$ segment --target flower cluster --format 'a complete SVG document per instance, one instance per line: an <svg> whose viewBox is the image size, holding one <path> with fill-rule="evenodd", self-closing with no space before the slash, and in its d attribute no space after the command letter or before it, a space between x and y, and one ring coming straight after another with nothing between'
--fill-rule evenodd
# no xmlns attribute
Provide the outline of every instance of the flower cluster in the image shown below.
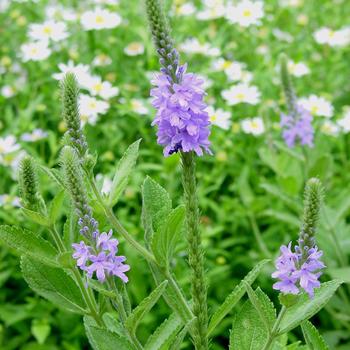
<svg viewBox="0 0 350 350"><path fill-rule="evenodd" d="M313 146L313 141L314 131L312 125L312 116L306 109L297 104L295 114L294 116L290 114L288 115L281 113L281 122L280 124L283 129L282 135L288 147L294 147L295 143L299 140L301 145Z"/></svg>
<svg viewBox="0 0 350 350"><path fill-rule="evenodd" d="M112 238L112 229L108 233L104 232L100 233L97 227L98 225L97 221L93 218L87 215L77 221L80 227L81 227L80 232L83 236L87 236L92 228L92 239L93 245L88 245L83 241L72 244L74 251L73 258L77 260L77 265L81 270L85 271L88 277L92 279L94 272L99 282L104 282L107 276L118 276L124 283L128 282L128 278L124 273L130 269L130 266L122 263L127 259L123 256L117 256L119 240Z"/></svg>
<svg viewBox="0 0 350 350"><path fill-rule="evenodd" d="M151 90L151 94L154 98L152 104L158 111L154 122L158 127L157 135L159 144L165 146L164 155L167 156L180 150L184 152L195 151L200 157L203 153L203 148L206 152L211 153L209 148L210 144L208 138L210 133L209 126L209 116L206 110L207 106L203 100L205 93L202 87L203 80L199 78L193 73L186 73L186 64L178 68L176 72L176 82L174 84L165 70L155 78L152 82L156 87Z"/></svg>
<svg viewBox="0 0 350 350"><path fill-rule="evenodd" d="M291 248L291 243L287 246L283 245L281 248L281 254L276 261L276 270L271 276L280 280L273 285L273 288L287 294L298 294L301 288L308 293L311 298L314 294L314 289L320 286L319 278L321 274L320 270L326 267L320 259L323 253L322 251L318 250L317 245L307 250L307 247L301 248L300 239L299 242L299 246L295 247L294 253Z"/></svg>

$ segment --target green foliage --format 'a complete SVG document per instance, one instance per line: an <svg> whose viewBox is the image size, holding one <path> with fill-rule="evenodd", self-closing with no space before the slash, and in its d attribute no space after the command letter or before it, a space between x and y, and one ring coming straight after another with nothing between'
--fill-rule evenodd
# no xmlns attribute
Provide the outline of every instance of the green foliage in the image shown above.
<svg viewBox="0 0 350 350"><path fill-rule="evenodd" d="M317 329L313 326L311 322L307 321L306 321L301 324L301 325L304 337L309 350L329 350L329 348L322 337L319 333Z"/></svg>
<svg viewBox="0 0 350 350"><path fill-rule="evenodd" d="M25 254L31 257L48 265L53 266L57 266L56 256L57 252L53 246L47 241L26 229L22 229L18 227L13 227L4 225L0 227L0 240L4 242L9 247L16 250L20 254Z"/></svg>
<svg viewBox="0 0 350 350"><path fill-rule="evenodd" d="M116 167L115 175L114 176L113 181L108 200L108 204L111 206L115 205L128 184L129 178L135 166L139 151L139 147L141 140L140 139L129 146L123 156L119 161Z"/></svg>
<svg viewBox="0 0 350 350"><path fill-rule="evenodd" d="M69 311L82 314L86 313L86 306L82 298L80 290L73 280L63 269L46 265L28 256L22 256L21 261L21 267L24 278L30 287L32 289L37 293L50 301L58 307L65 309Z"/></svg>
<svg viewBox="0 0 350 350"><path fill-rule="evenodd" d="M278 330L279 334L282 334L287 332L298 326L302 321L307 320L317 313L324 307L334 294L342 283L341 281L337 280L333 280L328 282L323 283L320 288L315 290L315 295L311 300L307 294L302 294L296 304L287 309L285 316L283 318Z"/></svg>

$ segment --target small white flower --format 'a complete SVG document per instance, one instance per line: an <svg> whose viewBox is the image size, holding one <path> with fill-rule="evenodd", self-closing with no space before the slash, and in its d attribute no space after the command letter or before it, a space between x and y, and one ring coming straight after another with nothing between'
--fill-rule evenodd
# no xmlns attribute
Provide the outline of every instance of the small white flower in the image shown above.
<svg viewBox="0 0 350 350"><path fill-rule="evenodd" d="M288 70L290 74L296 77L301 77L310 73L310 71L306 64L302 62L294 62L290 60L288 63Z"/></svg>
<svg viewBox="0 0 350 350"><path fill-rule="evenodd" d="M101 55L96 56L93 61L93 65L96 66L106 66L111 64L112 63L112 59L107 55L103 54L99 54Z"/></svg>
<svg viewBox="0 0 350 350"><path fill-rule="evenodd" d="M102 101L90 96L84 94L80 94L79 101L79 108L83 124L87 123L94 124L95 124L97 120L97 116L100 114L105 114L108 110L110 106L109 105L106 101Z"/></svg>
<svg viewBox="0 0 350 350"><path fill-rule="evenodd" d="M42 139L47 137L48 136L48 132L38 128L36 129L34 129L32 133L26 133L22 134L21 139L23 141L30 142L34 142Z"/></svg>
<svg viewBox="0 0 350 350"><path fill-rule="evenodd" d="M131 99L130 104L131 102L131 107L132 111L133 111L139 114L144 115L148 114L149 112L148 108L146 106L142 100L136 99Z"/></svg>
<svg viewBox="0 0 350 350"><path fill-rule="evenodd" d="M239 103L246 103L254 105L258 104L260 100L260 92L256 86L250 86L246 84L240 84L232 86L227 90L223 90L221 93L222 97L227 101L228 105L235 105Z"/></svg>
<svg viewBox="0 0 350 350"><path fill-rule="evenodd" d="M244 119L241 123L241 127L244 133L251 134L256 136L260 135L265 132L264 122L263 122L262 118L258 117L254 117L256 118L250 118Z"/></svg>
<svg viewBox="0 0 350 350"><path fill-rule="evenodd" d="M195 38L189 38L184 41L180 46L180 50L181 50L186 53L191 54L201 54L214 57L220 55L220 49L215 47L211 47L209 43L206 43L202 44Z"/></svg>
<svg viewBox="0 0 350 350"><path fill-rule="evenodd" d="M57 42L66 39L68 36L67 27L64 22L57 22L53 20L49 20L41 24L31 24L29 27L29 37L34 40L41 41L45 41L51 40Z"/></svg>
<svg viewBox="0 0 350 350"><path fill-rule="evenodd" d="M2 155L4 155L15 152L15 151L19 150L20 147L18 143L17 145L16 139L13 135L9 135L2 138L0 136L0 159Z"/></svg>
<svg viewBox="0 0 350 350"><path fill-rule="evenodd" d="M340 128L337 124L332 122L328 120L327 120L322 124L321 129L321 131L326 134L330 135L335 136L339 134Z"/></svg>
<svg viewBox="0 0 350 350"><path fill-rule="evenodd" d="M317 43L322 44L328 44L329 46L336 47L336 46L341 47L345 46L349 44L350 44L350 27L348 27L335 31L327 27L322 27L314 33L314 37Z"/></svg>
<svg viewBox="0 0 350 350"><path fill-rule="evenodd" d="M233 23L237 23L243 27L247 27L251 25L258 25L262 22L260 20L264 15L263 2L259 1L255 1L253 2L249 0L243 0L237 4L228 6L226 12L226 18Z"/></svg>
<svg viewBox="0 0 350 350"><path fill-rule="evenodd" d="M230 126L231 122L231 113L224 110L220 108L215 110L212 106L209 106L206 110L208 113L211 124L215 125L223 129L228 130Z"/></svg>
<svg viewBox="0 0 350 350"><path fill-rule="evenodd" d="M142 43L138 42L132 42L124 48L124 53L128 55L129 56L133 56L142 55L144 52L144 47Z"/></svg>
<svg viewBox="0 0 350 350"><path fill-rule="evenodd" d="M1 89L1 90L0 94L4 97L6 98L10 98L14 96L17 92L17 91L13 86L9 85L4 85Z"/></svg>
<svg viewBox="0 0 350 350"><path fill-rule="evenodd" d="M57 80L61 80L65 75L65 74L69 72L74 74L79 84L80 84L84 81L85 81L90 77L89 66L87 65L80 64L76 65L70 60L67 64L61 63L58 66L61 72L53 74L53 78Z"/></svg>
<svg viewBox="0 0 350 350"><path fill-rule="evenodd" d="M204 7L205 8L196 15L197 19L202 20L207 20L216 19L224 16L226 12L226 8L224 3L223 0L205 0L203 1Z"/></svg>
<svg viewBox="0 0 350 350"><path fill-rule="evenodd" d="M333 107L331 103L322 97L319 97L315 95L311 95L307 98L302 98L298 101L302 106L312 114L316 116L323 116L328 118L332 117L333 113Z"/></svg>
<svg viewBox="0 0 350 350"><path fill-rule="evenodd" d="M294 41L294 37L289 33L281 30L279 28L275 28L272 30L272 34L278 39L282 41L284 41L288 43L292 43Z"/></svg>
<svg viewBox="0 0 350 350"><path fill-rule="evenodd" d="M87 11L82 14L81 19L81 24L85 30L94 30L109 29L117 27L121 24L121 17L116 13L110 12L109 10L98 8L94 9L96 10L91 11Z"/></svg>
<svg viewBox="0 0 350 350"><path fill-rule="evenodd" d="M119 90L117 87L113 87L110 82L106 81L102 81L101 77L97 76L86 76L80 83L82 87L86 89L94 96L99 96L104 99L109 99L119 94Z"/></svg>
<svg viewBox="0 0 350 350"><path fill-rule="evenodd" d="M187 2L175 7L175 14L181 16L188 16L193 15L196 11L196 7L191 3Z"/></svg>
<svg viewBox="0 0 350 350"><path fill-rule="evenodd" d="M47 45L47 42L43 41L39 41L39 42L28 43L24 44L21 46L22 56L24 62L32 60L35 61L39 61L44 60L50 56L51 52Z"/></svg>
<svg viewBox="0 0 350 350"><path fill-rule="evenodd" d="M74 9L65 7L61 6L63 5L55 4L51 4L46 7L45 10L46 17L52 20L56 20L60 19L66 21L74 21L78 19L77 13Z"/></svg>
<svg viewBox="0 0 350 350"><path fill-rule="evenodd" d="M337 123L345 133L349 133L350 131L350 108L348 108L345 113L342 119L338 120Z"/></svg>
<svg viewBox="0 0 350 350"><path fill-rule="evenodd" d="M0 207L2 206L9 205L15 207L20 207L20 199L19 197L7 194L4 194L0 195Z"/></svg>

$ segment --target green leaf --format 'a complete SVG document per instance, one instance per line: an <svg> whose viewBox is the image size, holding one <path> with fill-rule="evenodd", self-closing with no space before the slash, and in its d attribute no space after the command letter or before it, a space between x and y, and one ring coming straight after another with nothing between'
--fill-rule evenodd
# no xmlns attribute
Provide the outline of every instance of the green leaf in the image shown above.
<svg viewBox="0 0 350 350"><path fill-rule="evenodd" d="M304 321L301 325L305 341L310 350L329 350L329 348L322 337L319 333L317 329L313 326L311 322L307 321Z"/></svg>
<svg viewBox="0 0 350 350"><path fill-rule="evenodd" d="M158 287L136 307L128 317L125 322L125 326L131 333L135 334L139 323L144 316L149 312L156 303L163 293L169 281L165 280L161 284L157 286Z"/></svg>
<svg viewBox="0 0 350 350"><path fill-rule="evenodd" d="M322 284L321 287L315 290L315 294L312 299L305 293L301 295L299 300L296 304L289 308L287 310L280 324L278 332L281 334L288 332L299 325L303 321L308 319L314 315L322 309L327 303L342 283L342 281L337 280L333 280Z"/></svg>
<svg viewBox="0 0 350 350"><path fill-rule="evenodd" d="M185 337L193 323L196 318L195 316L194 318L187 323L175 338L174 343L173 341L169 350L177 350L181 348L181 344L182 344Z"/></svg>
<svg viewBox="0 0 350 350"><path fill-rule="evenodd" d="M276 311L271 301L267 295L259 288L254 292L250 285L244 282L249 298L252 304L258 313L261 319L264 324L267 331L269 332L271 331L276 319Z"/></svg>
<svg viewBox="0 0 350 350"><path fill-rule="evenodd" d="M14 249L21 254L25 254L37 260L39 260L49 265L54 266L58 266L56 259L57 252L53 246L47 241L31 232L32 231L24 230L15 226L2 225L0 228L0 239L9 247Z"/></svg>
<svg viewBox="0 0 350 350"><path fill-rule="evenodd" d="M25 208L21 208L22 213L28 218L34 222L40 225L47 227L50 225L48 218L41 214L35 211L30 210Z"/></svg>
<svg viewBox="0 0 350 350"><path fill-rule="evenodd" d="M51 169L47 167L43 166L40 166L41 171L42 170L52 179L60 186L63 188L61 189L66 189L66 187L64 179L60 171L56 169L52 168Z"/></svg>
<svg viewBox="0 0 350 350"><path fill-rule="evenodd" d="M171 200L167 191L156 182L149 177L146 177L142 187L142 220L143 226L146 232L146 241L150 241L154 231L158 231L165 222L171 210L172 206Z"/></svg>
<svg viewBox="0 0 350 350"><path fill-rule="evenodd" d="M181 328L182 322L178 315L174 313L159 326L155 331L148 339L145 345L144 350L165 350L169 349L170 343L175 337L177 333Z"/></svg>
<svg viewBox="0 0 350 350"><path fill-rule="evenodd" d="M69 215L70 216L68 216L63 228L63 239L65 243L65 246L71 248L72 243L76 242L78 240L77 233L79 231L77 228L77 221L75 213L73 208L72 207Z"/></svg>
<svg viewBox="0 0 350 350"><path fill-rule="evenodd" d="M44 344L51 331L51 327L48 323L47 321L35 320L32 323L31 328L31 332L39 344Z"/></svg>
<svg viewBox="0 0 350 350"><path fill-rule="evenodd" d="M266 342L269 334L265 327L261 321L259 315L250 301L247 301L243 306L241 310L235 318L230 336L230 341L229 350L255 350L262 349Z"/></svg>
<svg viewBox="0 0 350 350"><path fill-rule="evenodd" d="M119 321L118 318L118 314L116 313L106 312L108 313L104 313L102 317L105 324L109 331L116 333L121 336L125 336L125 332L122 325Z"/></svg>
<svg viewBox="0 0 350 350"><path fill-rule="evenodd" d="M24 278L30 287L32 289L41 296L47 299L54 304L59 307L73 312L82 314L86 312L86 307L81 295L81 293L78 287L73 280L63 269L49 266L42 263L27 256L22 256L21 261L21 267Z"/></svg>
<svg viewBox="0 0 350 350"><path fill-rule="evenodd" d="M137 157L138 159L139 146L141 139L137 140L137 141L130 145L118 163L116 169L111 189L108 200L108 204L111 206L115 205L127 185L130 175L136 163Z"/></svg>
<svg viewBox="0 0 350 350"><path fill-rule="evenodd" d="M182 232L185 214L185 206L178 206L177 208L173 209L170 213L164 226L160 229L154 233L152 241L152 250L158 262L162 265L168 265L173 255L176 245L176 244L181 236L181 232Z"/></svg>
<svg viewBox="0 0 350 350"><path fill-rule="evenodd" d="M223 303L213 315L210 321L208 329L208 335L210 335L218 325L221 321L231 310L239 301L242 298L246 291L244 283L251 285L255 280L263 268L270 260L266 259L258 263L245 277L234 289L227 297Z"/></svg>
<svg viewBox="0 0 350 350"><path fill-rule="evenodd" d="M350 283L350 267L343 267L339 268L327 268L327 272L332 278L336 279L340 279L344 281L346 283Z"/></svg>
<svg viewBox="0 0 350 350"><path fill-rule="evenodd" d="M59 216L62 206L64 199L65 193L64 191L60 191L54 198L51 203L51 205L49 211L49 215L50 221L52 224L55 223Z"/></svg>
<svg viewBox="0 0 350 350"><path fill-rule="evenodd" d="M101 328L92 325L87 322L84 317L84 323L87 336L89 341L91 345L94 350L133 350L132 346L126 338L121 336L106 329Z"/></svg>

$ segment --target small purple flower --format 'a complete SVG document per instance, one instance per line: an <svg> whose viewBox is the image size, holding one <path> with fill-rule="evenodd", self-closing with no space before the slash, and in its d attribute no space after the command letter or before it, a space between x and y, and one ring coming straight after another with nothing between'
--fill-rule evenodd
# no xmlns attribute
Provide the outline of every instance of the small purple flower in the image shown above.
<svg viewBox="0 0 350 350"><path fill-rule="evenodd" d="M321 276L321 269L326 267L320 259L323 253L315 246L310 249L306 250L306 256L302 254L302 252L299 246L295 246L295 252L292 252L291 247L291 243L289 243L288 247L284 246L281 247L281 255L277 258L275 266L277 270L271 276L280 280L273 285L273 288L287 294L298 294L300 290L299 288L303 289L312 298L314 295L314 289L320 287L319 277Z"/></svg>
<svg viewBox="0 0 350 350"><path fill-rule="evenodd" d="M212 153L209 148L210 144L208 138L210 134L209 125L210 127L209 116L206 110L207 106L204 101L205 92L202 87L203 81L199 77L192 73L186 73L186 65L177 68L176 76L178 81L175 84L167 72L163 72L155 77L152 83L156 87L151 90L151 95L153 98L152 104L157 110L157 114L155 119L152 124L158 126L157 136L158 136L157 142L164 147L164 155L168 156L176 152L181 151L186 152L195 151L198 156L203 155L203 150L210 154Z"/></svg>
<svg viewBox="0 0 350 350"><path fill-rule="evenodd" d="M293 148L298 140L301 145L307 145L312 148L313 142L314 131L312 125L312 115L305 109L301 106L297 105L294 115L289 115L281 114L281 120L280 124L283 129L282 135L288 147Z"/></svg>
<svg viewBox="0 0 350 350"><path fill-rule="evenodd" d="M86 262L89 260L90 256L90 247L86 245L84 241L81 241L79 244L77 243L72 244L72 246L75 251L72 256L73 256L73 258L77 260L77 266L84 270L86 267Z"/></svg>
<svg viewBox="0 0 350 350"><path fill-rule="evenodd" d="M118 247L117 249L119 243L118 240L113 238L111 239L113 233L111 229L108 233L104 232L99 235L96 240L96 247L99 249L107 250L108 251L112 254L114 255L117 253L118 249Z"/></svg>

